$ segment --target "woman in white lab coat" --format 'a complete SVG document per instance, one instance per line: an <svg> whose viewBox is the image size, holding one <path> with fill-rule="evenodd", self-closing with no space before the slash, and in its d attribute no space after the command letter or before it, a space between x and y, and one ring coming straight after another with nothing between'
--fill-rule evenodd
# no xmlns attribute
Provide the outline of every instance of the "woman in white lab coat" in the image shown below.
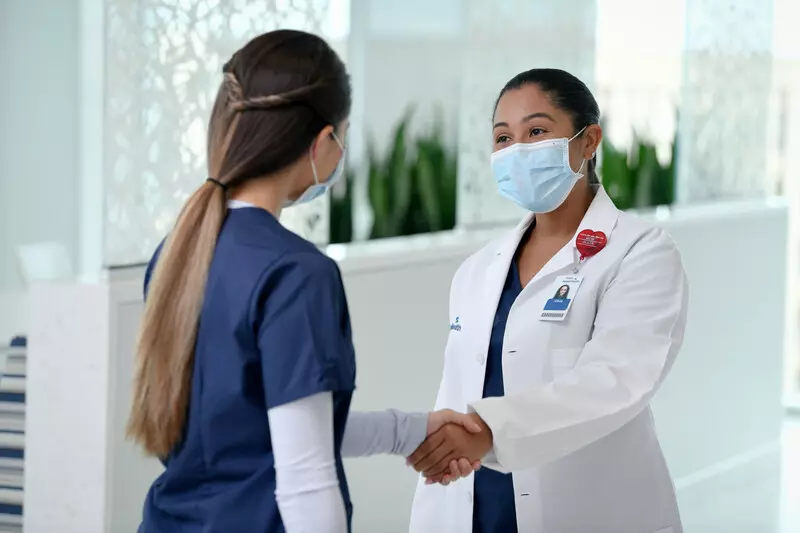
<svg viewBox="0 0 800 533"><path fill-rule="evenodd" d="M408 460L424 475L413 502L411 533L678 533L682 531L673 485L656 435L649 402L670 369L682 343L686 320L687 282L678 249L666 231L617 209L597 181L594 158L602 137L598 105L585 84L561 70L536 69L517 75L503 88L495 106L491 165L500 193L529 212L515 229L463 262L453 279L450 301L450 331L436 409L468 410L487 430L472 435L457 427L446 427L430 437ZM484 467L470 479L447 485L438 484L453 458L482 459Z"/></svg>

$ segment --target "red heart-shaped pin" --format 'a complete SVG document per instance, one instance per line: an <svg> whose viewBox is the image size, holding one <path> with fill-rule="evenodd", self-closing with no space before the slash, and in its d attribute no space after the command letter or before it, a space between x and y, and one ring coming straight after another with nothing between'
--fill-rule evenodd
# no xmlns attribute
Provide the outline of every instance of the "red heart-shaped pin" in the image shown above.
<svg viewBox="0 0 800 533"><path fill-rule="evenodd" d="M606 246L607 242L607 236L601 231L594 231L587 229L579 233L576 239L576 246L582 259L590 257L596 254Z"/></svg>

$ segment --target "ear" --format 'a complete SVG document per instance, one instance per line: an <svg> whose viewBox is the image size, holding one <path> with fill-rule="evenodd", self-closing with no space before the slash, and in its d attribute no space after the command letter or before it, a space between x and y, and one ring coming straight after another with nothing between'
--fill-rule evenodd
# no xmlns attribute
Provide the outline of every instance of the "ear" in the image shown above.
<svg viewBox="0 0 800 533"><path fill-rule="evenodd" d="M327 125L317 135L312 143L311 150L311 156L315 159L317 154L317 150L321 143L326 137L330 137L334 130L333 126Z"/></svg>
<svg viewBox="0 0 800 533"><path fill-rule="evenodd" d="M586 146L583 154L585 159L591 159L597 151L602 140L603 136L601 125L594 124L587 127L584 133L584 137L586 140Z"/></svg>

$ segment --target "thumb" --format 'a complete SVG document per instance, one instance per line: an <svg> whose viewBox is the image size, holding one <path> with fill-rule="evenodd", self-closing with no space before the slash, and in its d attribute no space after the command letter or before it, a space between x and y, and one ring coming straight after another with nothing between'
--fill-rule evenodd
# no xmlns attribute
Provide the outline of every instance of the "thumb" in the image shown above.
<svg viewBox="0 0 800 533"><path fill-rule="evenodd" d="M459 425L471 433L478 433L482 431L481 425L475 421L473 415L451 412L446 415L446 422Z"/></svg>

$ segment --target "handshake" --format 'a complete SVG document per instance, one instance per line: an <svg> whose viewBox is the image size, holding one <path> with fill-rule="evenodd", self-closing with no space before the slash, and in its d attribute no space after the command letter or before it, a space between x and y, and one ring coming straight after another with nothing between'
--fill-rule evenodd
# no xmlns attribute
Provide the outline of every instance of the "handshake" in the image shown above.
<svg viewBox="0 0 800 533"><path fill-rule="evenodd" d="M426 439L407 459L407 463L426 478L426 484L438 483L446 485L462 477L466 477L481 467L481 460L492 448L492 434L490 429L477 414L462 414L449 409L444 409L430 413L428 418Z"/></svg>

